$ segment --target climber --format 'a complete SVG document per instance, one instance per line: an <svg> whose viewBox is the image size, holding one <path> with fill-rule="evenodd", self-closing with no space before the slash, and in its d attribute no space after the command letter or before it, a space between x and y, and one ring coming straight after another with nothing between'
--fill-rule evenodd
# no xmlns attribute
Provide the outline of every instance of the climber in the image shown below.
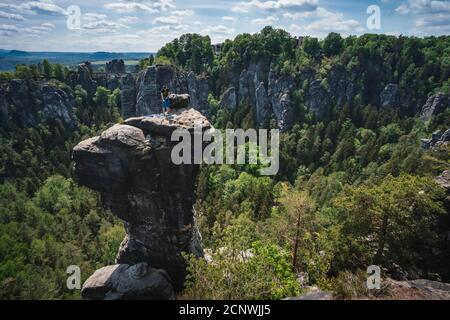
<svg viewBox="0 0 450 320"><path fill-rule="evenodd" d="M163 86L162 91L161 89L161 94L162 104L163 114L166 115L166 110L167 112L170 107L170 102L169 98L170 92L167 86Z"/></svg>

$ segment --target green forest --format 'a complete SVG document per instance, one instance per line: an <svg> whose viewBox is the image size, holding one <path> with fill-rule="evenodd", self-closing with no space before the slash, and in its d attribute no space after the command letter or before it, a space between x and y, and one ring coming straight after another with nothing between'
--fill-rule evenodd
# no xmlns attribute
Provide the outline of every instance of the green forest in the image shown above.
<svg viewBox="0 0 450 320"><path fill-rule="evenodd" d="M450 128L450 106L426 122L418 118L417 101L439 92L450 94L450 37L403 37L369 34L344 38L334 32L321 40L307 36L299 46L297 40L285 31L266 27L260 33L239 35L233 40L226 40L219 55L213 52L210 38L188 33L162 47L157 54L141 61L141 70L152 64L171 64L180 69L209 76L210 84L208 117L217 129L255 127L255 110L245 103L232 110L221 108L219 102L229 78L247 68L253 61L264 61L280 74L294 75L308 68L323 76L322 86L327 86L326 74L335 66L341 66L354 75L359 89L353 103L342 108L335 106L321 117L308 110L304 101L309 82L297 84L291 98L295 109L291 128L280 135L280 172L274 177L260 176L255 165L202 165L197 182L196 216L206 253L214 263L186 255L189 275L180 299L280 299L301 294L303 289L296 277L307 273L310 285L335 292L337 298L349 298L366 294L360 280L369 265L379 265L387 278L423 278L450 283L450 255L444 247L443 235L450 230L450 204L444 190L433 180L450 167L450 149L447 145L429 150L422 150L419 140L430 137L437 130L445 131ZM124 234L123 224L102 209L99 195L77 184L70 155L73 146L122 120L120 116L120 90L110 91L100 86L91 99L84 88L67 86L67 68L45 62L38 65L17 67L15 73L1 73L2 81L18 78L27 80L31 86L46 79L75 95L77 128L70 128L61 123L39 123L35 128L24 128L16 123L13 113L0 127L0 299L80 299L80 292L66 289L67 265L80 265L83 280L99 267L112 264ZM414 94L396 109L375 107L379 92L390 82L398 84L400 89ZM38 113L42 103L34 101L33 107ZM271 120L265 127L274 129L277 123Z"/></svg>

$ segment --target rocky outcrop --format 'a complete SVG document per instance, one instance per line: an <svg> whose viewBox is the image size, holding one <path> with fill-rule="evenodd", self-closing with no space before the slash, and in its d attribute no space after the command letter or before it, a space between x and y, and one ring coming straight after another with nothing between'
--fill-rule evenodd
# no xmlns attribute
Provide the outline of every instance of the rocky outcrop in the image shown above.
<svg viewBox="0 0 450 320"><path fill-rule="evenodd" d="M147 263L141 263L134 265L124 265L126 264L107 266L96 271L84 284L81 293L84 300L135 300L139 299L152 300L173 300L175 295L170 278L164 270L151 268Z"/></svg>
<svg viewBox="0 0 450 320"><path fill-rule="evenodd" d="M257 87L256 92L256 123L259 128L265 128L269 127L269 123L272 113L272 109L264 83L265 82L261 82L259 86Z"/></svg>
<svg viewBox="0 0 450 320"><path fill-rule="evenodd" d="M347 71L344 66L340 65L334 65L331 69L327 75L326 79L328 84L329 96L335 105L342 107L346 104L351 104L355 95L354 90L354 85L351 76ZM327 110L319 111L319 115L327 112ZM327 104L323 107L329 107Z"/></svg>
<svg viewBox="0 0 450 320"><path fill-rule="evenodd" d="M293 107L291 103L291 92L295 84L294 80L289 76L278 76L275 72L271 71L269 74L268 91L268 96L270 100L272 105L272 109L278 124L279 130L285 131L289 129L293 121Z"/></svg>
<svg viewBox="0 0 450 320"><path fill-rule="evenodd" d="M430 120L432 116L436 115L444 111L446 108L450 106L450 95L449 95L442 93L437 93L437 94L430 96L423 107L420 113L420 118L425 122Z"/></svg>
<svg viewBox="0 0 450 320"><path fill-rule="evenodd" d="M325 291L321 290L317 287L308 287L304 289L306 289L306 293L302 294L301 296L295 297L291 297L283 299L284 300L289 300L293 301L300 300L333 300L333 292L329 291Z"/></svg>
<svg viewBox="0 0 450 320"><path fill-rule="evenodd" d="M76 73L72 75L70 81L73 88L77 85L80 85L87 92L89 97L92 98L95 94L97 86L96 82L93 78L93 73L92 66L90 62L86 62L79 65Z"/></svg>
<svg viewBox="0 0 450 320"><path fill-rule="evenodd" d="M0 122L10 119L16 124L22 127L35 127L40 122L52 123L59 120L66 127L70 129L74 129L78 126L78 122L74 112L75 102L74 96L69 88L62 88L52 81L37 83L32 81L20 80L12 80L0 86Z"/></svg>
<svg viewBox="0 0 450 320"><path fill-rule="evenodd" d="M260 83L268 81L268 66L261 62L250 64L248 68L242 71L239 77L239 81L238 100L239 104L248 103L255 108L256 106L256 90Z"/></svg>
<svg viewBox="0 0 450 320"><path fill-rule="evenodd" d="M422 149L427 150L441 147L442 146L450 146L450 129L449 129L444 132L444 133L440 130L434 132L432 135L431 139L421 139L421 145Z"/></svg>
<svg viewBox="0 0 450 320"><path fill-rule="evenodd" d="M7 94L4 88L0 86L0 124L2 124L6 122L8 118L9 113L8 110L8 104L6 94Z"/></svg>
<svg viewBox="0 0 450 320"><path fill-rule="evenodd" d="M157 113L161 112L162 108L161 101L160 92L163 86L167 86L172 93L181 94L188 93L191 100L191 106L206 114L208 107L208 100L209 88L208 79L203 76L197 76L191 72L187 75L174 67L166 65L155 65L147 68L141 72L137 80L136 87L137 94L136 101L135 115L139 116Z"/></svg>
<svg viewBox="0 0 450 320"><path fill-rule="evenodd" d="M194 109L181 109L176 111L168 118L158 115L128 119L124 125L116 125L104 132L99 136L82 142L74 148L73 158L76 164L75 169L80 183L100 192L103 204L114 214L125 221L127 235L121 245L117 258L117 263L132 265L146 262L151 267L165 270L169 276L176 291L182 290L186 271L182 252L189 252L199 256L203 254L200 246L193 211L195 191L195 179L198 169L198 165L188 164L175 165L171 159L171 152L176 142L170 142L171 133L178 128L184 128L193 131L194 125L202 124L205 130L211 126L206 118Z"/></svg>
<svg viewBox="0 0 450 320"><path fill-rule="evenodd" d="M106 63L106 72L109 73L114 73L119 74L124 73L126 72L125 65L124 61L121 59L114 59Z"/></svg>
<svg viewBox="0 0 450 320"><path fill-rule="evenodd" d="M160 98L159 95L160 90L156 81L156 75L157 71L156 67L153 66L148 68L141 72L137 80L136 86L137 92L135 112L135 115L143 115L155 113L159 113L161 110L161 106L159 102L158 102Z"/></svg>
<svg viewBox="0 0 450 320"><path fill-rule="evenodd" d="M439 184L439 185L445 189L448 195L450 195L450 170L446 170L439 176L434 180Z"/></svg>
<svg viewBox="0 0 450 320"><path fill-rule="evenodd" d="M34 96L36 96L29 87L27 80L10 80L8 87L8 92L6 97L10 104L14 106L15 110L14 119L15 117L15 123L22 127L35 127L37 124L37 113L36 115Z"/></svg>
<svg viewBox="0 0 450 320"><path fill-rule="evenodd" d="M56 120L60 120L66 127L73 129L77 128L77 120L74 113L75 100L72 94L56 87L51 85L46 84L41 87L42 95L42 100L43 104L42 115L44 122L52 122Z"/></svg>
<svg viewBox="0 0 450 320"><path fill-rule="evenodd" d="M136 115L136 93L135 80L132 74L126 74L121 77L121 84L120 88L121 92L121 109L122 117L125 119Z"/></svg>
<svg viewBox="0 0 450 320"><path fill-rule="evenodd" d="M322 80L315 80L310 84L307 97L306 105L308 110L316 114L320 117L326 116L331 108L331 100L328 92L322 84Z"/></svg>
<svg viewBox="0 0 450 320"><path fill-rule="evenodd" d="M389 83L383 90L380 94L380 108L384 109L385 108L394 108L398 107L399 99L399 89L397 84Z"/></svg>
<svg viewBox="0 0 450 320"><path fill-rule="evenodd" d="M229 87L221 96L219 105L220 107L229 111L233 111L236 109L237 105L237 93L235 88L233 87Z"/></svg>
<svg viewBox="0 0 450 320"><path fill-rule="evenodd" d="M385 285L387 288L387 294L377 297L379 299L392 300L450 300L450 284L430 280L422 279L407 281L397 281L390 279L385 279Z"/></svg>
<svg viewBox="0 0 450 320"><path fill-rule="evenodd" d="M208 108L208 103L209 87L208 78L204 76L197 76L191 71L187 76L187 82L188 92L191 98L192 105L196 107L200 112L206 113Z"/></svg>

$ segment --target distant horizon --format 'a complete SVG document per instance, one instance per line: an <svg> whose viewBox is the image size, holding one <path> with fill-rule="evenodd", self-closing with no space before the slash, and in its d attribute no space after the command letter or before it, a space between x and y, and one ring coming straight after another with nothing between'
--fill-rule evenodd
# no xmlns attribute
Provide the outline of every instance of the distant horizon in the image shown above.
<svg viewBox="0 0 450 320"><path fill-rule="evenodd" d="M285 30L294 36L310 36L321 38L331 32L337 32L344 36L370 33L424 37L433 35L437 36L450 34L450 2L442 0L361 0L357 1L343 0L194 0L190 1L174 0L71 0L24 0L19 3L15 0L0 0L0 47L23 51L40 52L155 52L165 44L185 33L196 33L210 36L212 43L220 43L227 39L233 39L239 34L257 32L267 25Z"/></svg>
<svg viewBox="0 0 450 320"><path fill-rule="evenodd" d="M51 51L31 50L11 49L4 48L0 48L1 51L14 51L30 53L69 53L86 54L105 53L120 54L125 53L123 54L128 54L132 53L137 54L154 54L157 52L139 51Z"/></svg>

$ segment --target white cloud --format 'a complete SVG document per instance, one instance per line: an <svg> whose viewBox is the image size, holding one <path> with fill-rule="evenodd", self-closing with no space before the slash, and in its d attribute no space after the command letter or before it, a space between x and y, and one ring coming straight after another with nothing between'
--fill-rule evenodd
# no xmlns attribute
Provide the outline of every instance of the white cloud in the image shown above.
<svg viewBox="0 0 450 320"><path fill-rule="evenodd" d="M26 2L20 5L19 8L20 11L30 11L38 14L49 15L66 15L66 11L62 8L55 4L54 4L52 0L42 0L40 1L32 1Z"/></svg>
<svg viewBox="0 0 450 320"><path fill-rule="evenodd" d="M279 20L276 16L270 16L266 18L261 18L253 19L252 22L253 24L258 25L271 25L275 22Z"/></svg>
<svg viewBox="0 0 450 320"><path fill-rule="evenodd" d="M216 25L218 26L208 26L204 29L202 33L204 34L211 35L209 34L229 35L233 34L235 31L235 29L233 28L229 28L225 26L221 25Z"/></svg>
<svg viewBox="0 0 450 320"><path fill-rule="evenodd" d="M0 24L0 31L17 32L18 30L17 26L16 25L4 24Z"/></svg>
<svg viewBox="0 0 450 320"><path fill-rule="evenodd" d="M224 16L223 15L222 20L231 22L235 22L236 20L236 18L234 17L228 16Z"/></svg>
<svg viewBox="0 0 450 320"><path fill-rule="evenodd" d="M107 18L107 15L103 14L95 13L87 13L83 15L83 19L87 21L94 21L103 20Z"/></svg>
<svg viewBox="0 0 450 320"><path fill-rule="evenodd" d="M90 22L88 23L83 25L82 28L86 30L89 30L97 32L117 32L118 30L128 28L127 26L122 24L110 21L102 20L98 21Z"/></svg>
<svg viewBox="0 0 450 320"><path fill-rule="evenodd" d="M10 13L2 11L0 11L0 18L3 18L13 20L20 21L24 21L25 19L22 15Z"/></svg>
<svg viewBox="0 0 450 320"><path fill-rule="evenodd" d="M117 21L120 23L124 24L133 23L140 20L138 19L140 18L133 16L125 16L121 18Z"/></svg>
<svg viewBox="0 0 450 320"><path fill-rule="evenodd" d="M448 33L450 30L450 2L446 1L430 0L410 0L406 3L404 3L397 7L396 12L400 14L413 14L414 18L414 25L421 33L444 34Z"/></svg>
<svg viewBox="0 0 450 320"><path fill-rule="evenodd" d="M306 18L316 18L316 20L301 25L295 24L291 24L290 29L291 32L305 35L312 35L320 37L324 37L331 32L338 32L344 35L361 33L365 31L365 30L357 20L351 19L346 19L343 13L330 11L322 7L318 7L317 9L311 12L300 14L294 14L290 15L285 13L284 17L293 19Z"/></svg>
<svg viewBox="0 0 450 320"><path fill-rule="evenodd" d="M404 4L401 5L395 9L396 12L403 15L406 14L410 13L411 10L410 9L408 5Z"/></svg>
<svg viewBox="0 0 450 320"><path fill-rule="evenodd" d="M51 32L55 27L52 23L44 23L38 26L34 26L21 29L20 31L26 34L31 35L38 35L47 34Z"/></svg>
<svg viewBox="0 0 450 320"><path fill-rule="evenodd" d="M123 13L136 12L143 11L151 13L155 13L159 11L158 10L146 4L141 3L137 2L114 2L106 4L103 7L107 9L112 10L116 12Z"/></svg>
<svg viewBox="0 0 450 320"><path fill-rule="evenodd" d="M194 15L194 11L192 10L173 10L172 12L171 10L171 14L176 16L185 17L189 17Z"/></svg>
<svg viewBox="0 0 450 320"><path fill-rule="evenodd" d="M181 20L179 16L162 16L154 19L152 23L155 24L165 24L176 25L181 23Z"/></svg>
<svg viewBox="0 0 450 320"><path fill-rule="evenodd" d="M248 12L252 11L256 9L270 11L280 10L301 11L312 11L316 9L318 5L319 1L317 0L273 0L265 1L255 0L251 0L246 2L241 2L231 8L233 12Z"/></svg>
<svg viewBox="0 0 450 320"><path fill-rule="evenodd" d="M154 8L157 8L162 10L165 11L176 8L176 6L173 2L173 0L158 0L160 1L156 1L153 5Z"/></svg>

